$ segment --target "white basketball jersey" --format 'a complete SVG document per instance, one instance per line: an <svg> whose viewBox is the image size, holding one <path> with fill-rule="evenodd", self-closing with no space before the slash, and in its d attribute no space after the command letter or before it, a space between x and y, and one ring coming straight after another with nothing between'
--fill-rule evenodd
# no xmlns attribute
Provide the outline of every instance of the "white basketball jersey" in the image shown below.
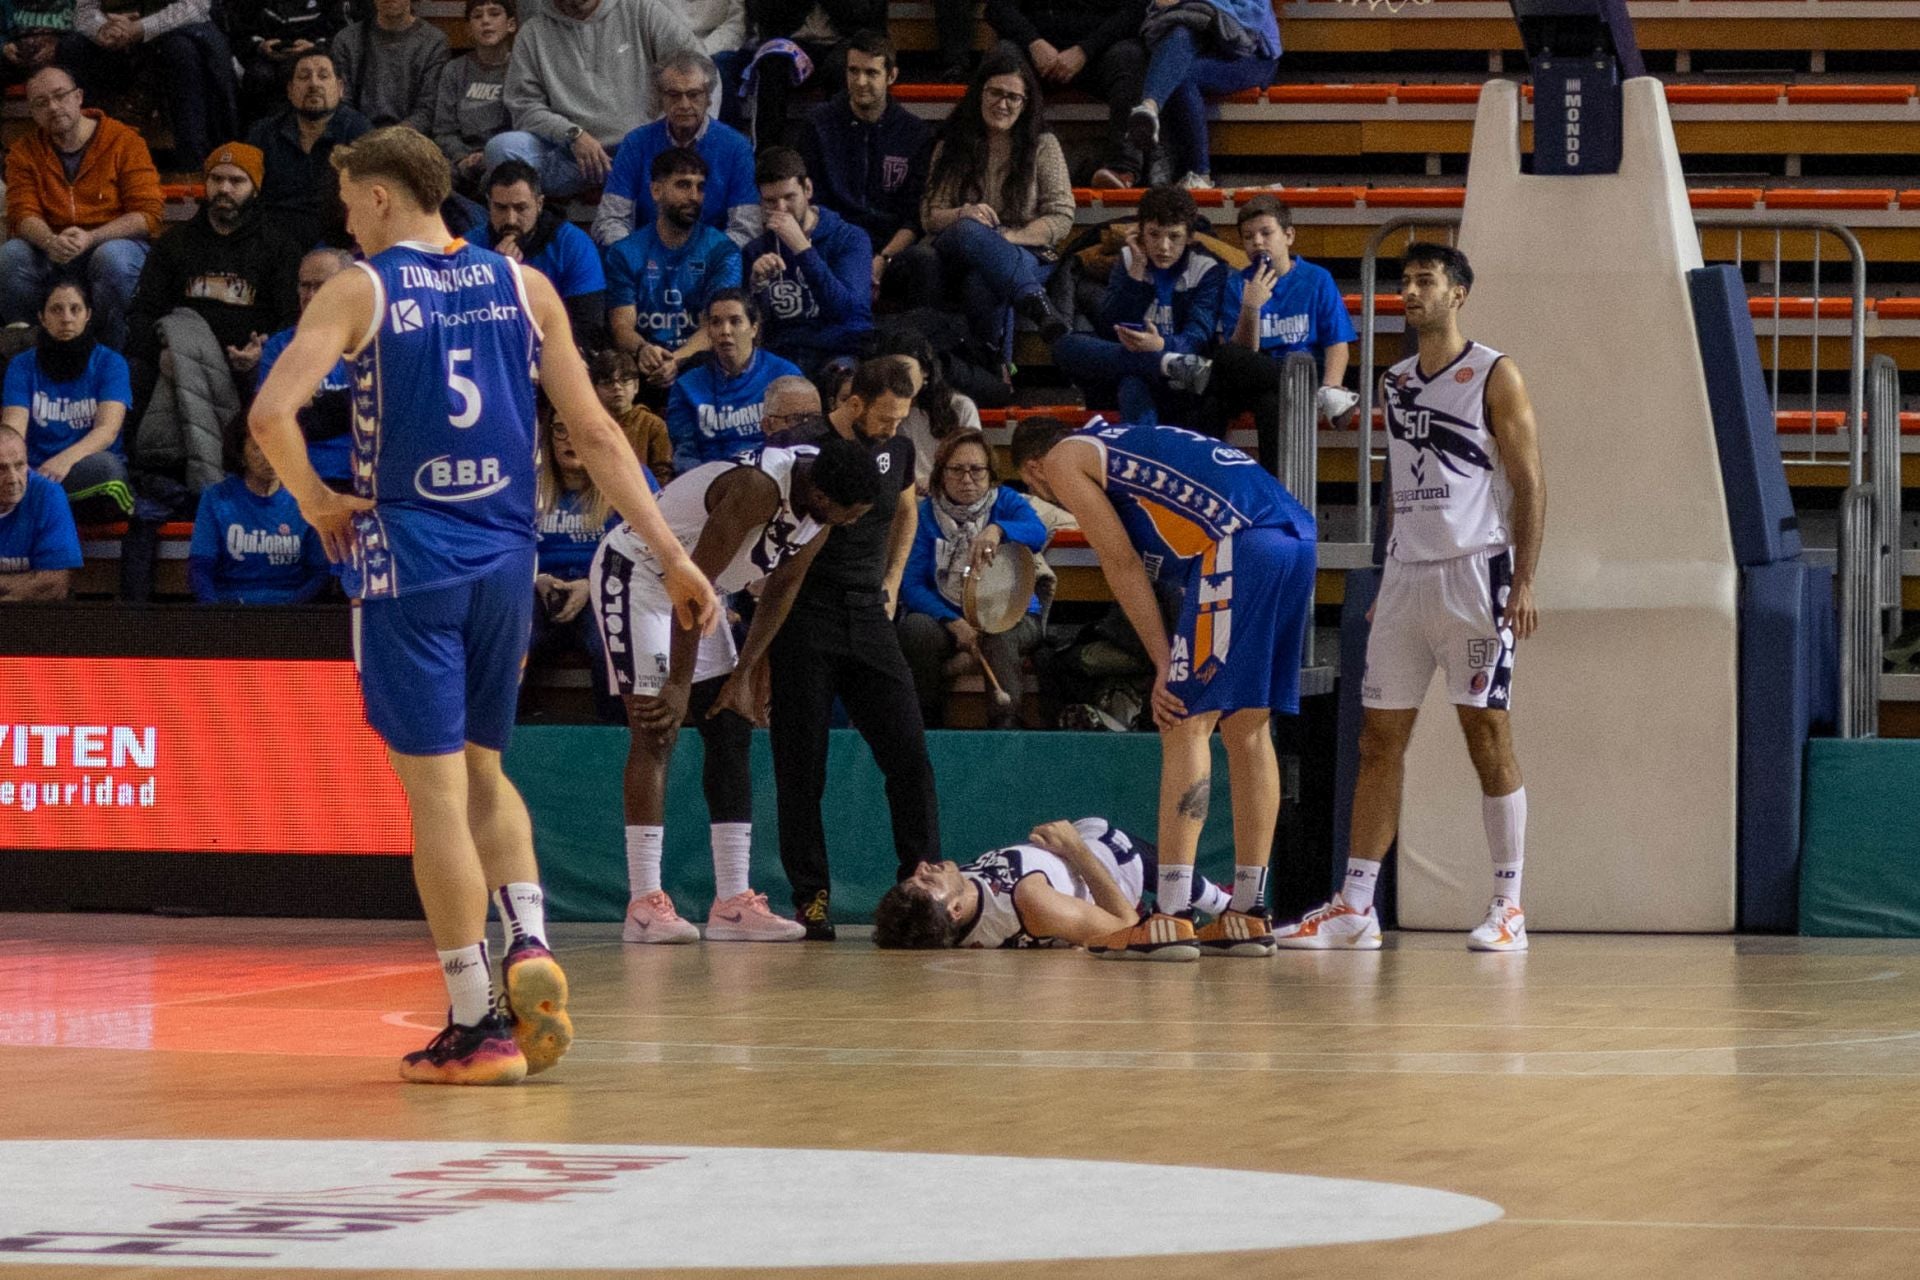
<svg viewBox="0 0 1920 1280"><path fill-rule="evenodd" d="M1470 341L1459 357L1431 376L1421 374L1417 354L1392 366L1383 378L1381 396L1388 435L1387 473L1392 513L1387 555L1402 562L1440 561L1511 545L1509 517L1512 493L1487 416L1485 386L1502 353Z"/></svg>
<svg viewBox="0 0 1920 1280"><path fill-rule="evenodd" d="M794 512L791 499L794 464L798 458L818 453L811 445L787 448L766 447L735 459L705 463L674 478L656 498L665 520L685 549L691 554L708 520L707 492L718 478L741 466L757 468L776 482L780 503L758 537L749 539L714 581L715 590L722 594L740 591L768 576L823 531L817 520ZM660 569L638 532L623 522L608 536L617 550Z"/></svg>
<svg viewBox="0 0 1920 1280"><path fill-rule="evenodd" d="M1032 844L1019 844L990 852L961 868L962 874L976 884L980 892L980 912L957 946L970 949L1029 948L1052 945L1055 939L1028 931L1014 902L1014 889L1027 877L1041 874L1058 893L1093 903L1092 891L1059 856ZM1144 867L1126 835L1101 819L1091 818L1074 822L1083 839L1129 900L1138 905L1144 891Z"/></svg>

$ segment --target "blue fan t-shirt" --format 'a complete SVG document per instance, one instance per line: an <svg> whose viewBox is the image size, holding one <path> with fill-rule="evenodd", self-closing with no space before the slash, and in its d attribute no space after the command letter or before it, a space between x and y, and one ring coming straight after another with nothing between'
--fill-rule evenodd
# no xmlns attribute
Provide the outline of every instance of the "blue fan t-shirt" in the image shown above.
<svg viewBox="0 0 1920 1280"><path fill-rule="evenodd" d="M649 221L608 249L606 263L608 310L630 306L636 309L635 326L639 335L653 345L675 350L696 334L709 299L719 290L742 285L742 261L738 248L724 232L703 223L696 225L680 248L668 248L660 241L655 224Z"/></svg>
<svg viewBox="0 0 1920 1280"><path fill-rule="evenodd" d="M352 473L353 441L350 430L328 439L308 442L309 461L322 479L330 482L350 480ZM263 386L273 366L291 343L296 329L288 328L271 335L263 342L261 356L256 371L255 387ZM323 379L316 394L348 392L351 388L351 375L346 361L342 358Z"/></svg>
<svg viewBox="0 0 1920 1280"><path fill-rule="evenodd" d="M67 498L61 486L36 473L29 473L24 498L11 512L0 516L0 573L17 573L80 568L82 563L81 547Z"/></svg>
<svg viewBox="0 0 1920 1280"><path fill-rule="evenodd" d="M1331 345L1356 341L1356 335L1343 298L1331 274L1323 268L1295 256L1290 270L1276 282L1272 296L1259 312L1259 350L1279 360L1294 351L1306 351L1318 360L1323 349ZM1230 339L1237 324L1250 268L1246 271L1226 273L1219 318L1222 337Z"/></svg>
<svg viewBox="0 0 1920 1280"><path fill-rule="evenodd" d="M562 220L555 227L554 233L536 255L525 260L525 264L546 276L564 300L604 291L607 287L599 250L589 235L570 222ZM496 238L489 223L474 229L473 243L491 250Z"/></svg>
<svg viewBox="0 0 1920 1280"><path fill-rule="evenodd" d="M331 569L318 533L305 521L292 494L282 485L266 497L254 492L240 475L232 475L201 493L189 550L190 558L210 560L217 598L247 604L285 603L310 596L315 582L328 576Z"/></svg>
<svg viewBox="0 0 1920 1280"><path fill-rule="evenodd" d="M104 346L96 345L80 378L58 382L40 368L37 350L17 355L6 367L3 397L5 408L25 408L30 416L26 439L29 465L36 468L82 439L93 429L100 404L108 402L131 405L130 373L124 357ZM116 436L110 451L125 455L120 436Z"/></svg>
<svg viewBox="0 0 1920 1280"><path fill-rule="evenodd" d="M537 572L568 581L587 578L597 546L605 534L618 526L622 520L617 512L610 511L605 522L596 527L588 527L584 507L585 491L563 491L559 494L553 509L542 514L538 521ZM641 467L650 492L657 494L661 488L649 468Z"/></svg>

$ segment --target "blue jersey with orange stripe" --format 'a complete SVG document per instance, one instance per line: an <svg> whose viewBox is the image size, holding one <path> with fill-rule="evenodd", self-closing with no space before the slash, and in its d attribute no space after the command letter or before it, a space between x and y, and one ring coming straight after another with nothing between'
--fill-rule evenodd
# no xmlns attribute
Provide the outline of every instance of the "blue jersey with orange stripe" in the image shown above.
<svg viewBox="0 0 1920 1280"><path fill-rule="evenodd" d="M1151 578L1179 582L1197 561L1212 561L1220 544L1240 531L1256 528L1284 530L1303 542L1317 539L1313 516L1252 457L1211 437L1177 427L1117 425L1092 427L1078 436L1096 442L1103 454L1107 494Z"/></svg>

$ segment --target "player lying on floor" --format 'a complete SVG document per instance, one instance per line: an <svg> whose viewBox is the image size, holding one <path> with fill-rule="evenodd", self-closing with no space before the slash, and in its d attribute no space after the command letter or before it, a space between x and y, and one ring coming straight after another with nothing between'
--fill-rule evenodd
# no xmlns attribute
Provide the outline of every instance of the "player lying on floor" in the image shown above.
<svg viewBox="0 0 1920 1280"><path fill-rule="evenodd" d="M1142 897L1157 875L1157 852L1152 844L1134 839L1104 819L1091 816L1074 822L1053 821L1034 828L1025 842L993 850L962 866L950 861L922 864L913 876L888 890L876 909L874 940L882 948L1025 948L1056 945L1083 945L1090 939L1131 927L1145 910ZM1201 877L1195 877L1192 906L1215 916L1226 910L1232 895ZM1192 959L1203 947L1190 940L1191 954L1175 955L1168 949L1138 955L1144 959ZM1230 942L1205 949L1224 954Z"/></svg>

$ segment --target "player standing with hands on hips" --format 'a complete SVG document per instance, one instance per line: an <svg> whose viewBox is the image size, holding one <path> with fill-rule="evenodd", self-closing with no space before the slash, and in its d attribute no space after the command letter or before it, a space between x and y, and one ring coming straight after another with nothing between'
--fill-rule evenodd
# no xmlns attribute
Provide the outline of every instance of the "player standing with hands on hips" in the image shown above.
<svg viewBox="0 0 1920 1280"><path fill-rule="evenodd" d="M402 1059L402 1079L420 1083L505 1085L553 1066L571 1042L566 979L544 943L543 905L527 809L501 768L530 631L535 542L535 374L565 422L587 470L618 512L660 550L664 586L685 625L711 626L717 611L713 591L667 526L617 425L599 404L555 288L537 272L451 236L438 212L450 189L450 167L439 147L410 128L378 129L332 153L350 231L369 259L335 276L316 294L250 411L251 432L337 562L354 605L355 650L368 721L385 742L412 811L414 873L452 1004L447 1027L425 1048ZM334 494L313 471L295 415L343 355L353 375L354 495ZM508 928L503 1011L495 1010L484 936L490 887Z"/></svg>
<svg viewBox="0 0 1920 1280"><path fill-rule="evenodd" d="M1373 609L1363 688L1364 714L1345 885L1330 902L1277 934L1279 946L1294 949L1378 949L1382 941L1372 899L1382 863L1398 832L1407 743L1436 666L1442 670L1482 789L1483 820L1493 867L1493 895L1485 921L1470 933L1468 946L1478 951L1524 951L1528 944L1520 897L1527 801L1511 738L1508 714L1515 643L1531 636L1538 624L1532 589L1544 530L1545 498L1534 413L1514 361L1459 334L1458 317L1474 281L1467 257L1451 246L1415 242L1403 255L1402 290L1407 322L1418 334L1419 352L1386 371L1381 394L1389 436L1387 561Z"/></svg>

